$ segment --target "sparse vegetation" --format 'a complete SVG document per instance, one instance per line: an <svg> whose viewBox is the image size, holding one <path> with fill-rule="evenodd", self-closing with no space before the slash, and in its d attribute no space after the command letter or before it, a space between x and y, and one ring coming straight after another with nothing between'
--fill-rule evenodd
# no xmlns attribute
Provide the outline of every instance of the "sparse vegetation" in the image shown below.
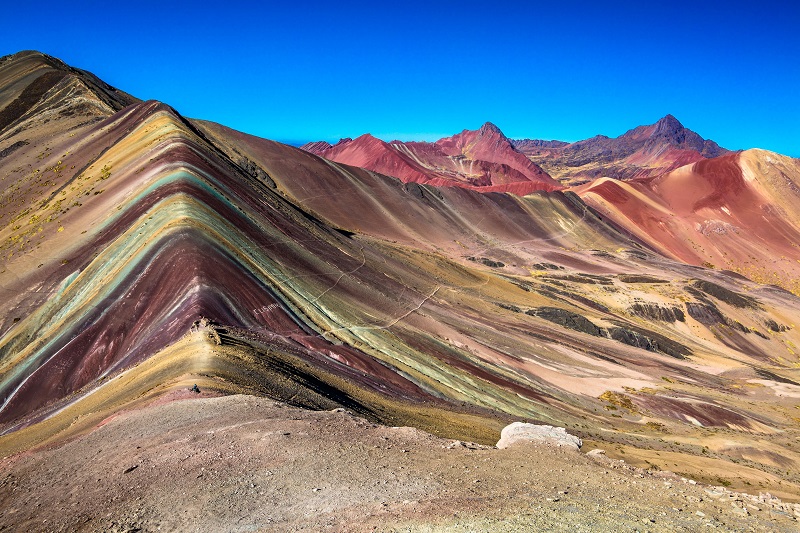
<svg viewBox="0 0 800 533"><path fill-rule="evenodd" d="M638 412L637 411L636 407L630 397L622 393L611 391L606 391L597 398L608 403L612 406L623 408L632 413Z"/></svg>

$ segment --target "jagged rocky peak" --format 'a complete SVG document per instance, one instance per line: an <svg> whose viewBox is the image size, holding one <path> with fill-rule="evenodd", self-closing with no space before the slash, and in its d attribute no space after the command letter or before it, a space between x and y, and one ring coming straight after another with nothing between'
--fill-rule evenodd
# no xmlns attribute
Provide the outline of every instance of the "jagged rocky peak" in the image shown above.
<svg viewBox="0 0 800 533"><path fill-rule="evenodd" d="M656 122L656 133L667 132L671 132L680 130L684 128L683 124L675 117L671 114L667 114Z"/></svg>
<svg viewBox="0 0 800 533"><path fill-rule="evenodd" d="M479 130L479 133L486 134L498 134L504 137L505 136L498 126L488 121L483 124Z"/></svg>
<svg viewBox="0 0 800 533"><path fill-rule="evenodd" d="M694 150L706 157L716 157L729 151L722 148L713 141L705 139L692 130L685 127L677 118L670 114L668 114L656 122L654 130L650 137L655 140L665 141L670 144L681 148Z"/></svg>
<svg viewBox="0 0 800 533"><path fill-rule="evenodd" d="M704 140L700 135L695 132L684 127L682 123L672 115L670 113L655 123L655 127L653 133L649 136L654 139L662 139L671 144L678 145L688 144L693 148L701 151Z"/></svg>

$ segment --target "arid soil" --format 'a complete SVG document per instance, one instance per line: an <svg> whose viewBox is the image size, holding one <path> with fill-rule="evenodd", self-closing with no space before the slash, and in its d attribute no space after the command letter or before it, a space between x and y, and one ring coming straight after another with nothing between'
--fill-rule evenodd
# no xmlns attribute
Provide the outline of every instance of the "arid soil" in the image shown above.
<svg viewBox="0 0 800 533"><path fill-rule="evenodd" d="M793 505L773 505L690 482L665 472L646 472L606 458L547 446L520 445L504 450L441 439L415 429L378 426L344 411L308 411L257 397L239 395L215 397L183 390L172 392L144 409L121 413L92 432L59 446L4 458L0 464L0 531L560 531L797 531Z"/></svg>

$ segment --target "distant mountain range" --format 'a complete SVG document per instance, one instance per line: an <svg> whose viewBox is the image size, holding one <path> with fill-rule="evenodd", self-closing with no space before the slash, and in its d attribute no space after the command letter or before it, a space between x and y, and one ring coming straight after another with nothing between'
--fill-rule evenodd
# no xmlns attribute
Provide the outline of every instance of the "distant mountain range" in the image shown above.
<svg viewBox="0 0 800 533"><path fill-rule="evenodd" d="M557 425L638 465L670 470L746 490L756 487L795 499L800 495L797 407L800 379L800 161L763 150L729 152L685 129L671 116L613 139L601 137L570 144L548 141L511 141L491 124L431 143L384 142L368 135L334 144L313 143L303 150L184 116L165 103L140 100L38 51L0 57L0 456L52 445L96 429L122 411L143 408L197 385L205 393L265 396L310 409L346 409L374 422L420 428L453 439L494 445L500 429L513 419Z"/></svg>
<svg viewBox="0 0 800 533"><path fill-rule="evenodd" d="M310 152L341 163L358 166L397 177L406 182L426 183L442 186L460 186L488 192L512 192L523 194L537 190L557 190L559 185L575 185L599 177L626 179L655 176L687 164L724 154L729 151L685 128L673 115L668 115L652 125L637 127L616 138L601 136L573 143L553 140L510 140L494 124L486 123L478 130L465 130L459 134L432 143L391 141L387 143L367 134L355 139L343 139L334 145L324 142L313 142L300 147Z"/></svg>
<svg viewBox="0 0 800 533"><path fill-rule="evenodd" d="M437 186L453 185L476 190L525 194L539 190L551 191L561 189L560 185L536 164L515 148L510 140L493 124L487 122L478 130L473 131L465 130L461 133L432 143L422 142L386 142L367 134L355 139L343 139L334 145L322 142L309 143L300 148L338 162L357 166L399 178L405 182L424 183Z"/></svg>
<svg viewBox="0 0 800 533"><path fill-rule="evenodd" d="M512 142L513 146L545 169L554 178L574 184L578 181L604 177L623 179L655 176L687 164L722 155L729 151L686 128L672 115L667 115L654 124L635 128L616 138L601 136L568 144L555 141L518 140Z"/></svg>
<svg viewBox="0 0 800 533"><path fill-rule="evenodd" d="M434 142L385 142L366 134L354 140L346 138L334 145L312 142L300 148L340 163L357 166L399 178L403 182L467 188L483 192L506 192L523 195L538 191L573 191L611 222L665 256L698 265L711 265L735 271L757 280L800 291L800 270L789 260L772 261L775 257L800 259L796 249L800 220L795 215L796 189L785 190L780 176L796 175L797 161L755 150L732 152L684 127L676 118L669 114L654 124L633 128L617 138L599 136L573 143L551 140L510 140L492 123Z"/></svg>

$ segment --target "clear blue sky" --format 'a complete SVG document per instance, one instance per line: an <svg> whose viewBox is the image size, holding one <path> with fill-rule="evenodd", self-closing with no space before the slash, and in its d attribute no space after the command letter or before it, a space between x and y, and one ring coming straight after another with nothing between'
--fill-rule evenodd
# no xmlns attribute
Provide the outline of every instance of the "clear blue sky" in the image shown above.
<svg viewBox="0 0 800 533"><path fill-rule="evenodd" d="M345 2L164 2L9 2L3 6L0 55L35 48L88 70L136 97L166 101L184 115L216 121L259 136L290 142L357 136L368 131L384 138L433 139L492 121L509 136L573 141L599 134L616 136L637 125L652 123L669 112L703 136L731 149L761 147L800 158L800 8L793 2L569 2L471 2Z"/></svg>

